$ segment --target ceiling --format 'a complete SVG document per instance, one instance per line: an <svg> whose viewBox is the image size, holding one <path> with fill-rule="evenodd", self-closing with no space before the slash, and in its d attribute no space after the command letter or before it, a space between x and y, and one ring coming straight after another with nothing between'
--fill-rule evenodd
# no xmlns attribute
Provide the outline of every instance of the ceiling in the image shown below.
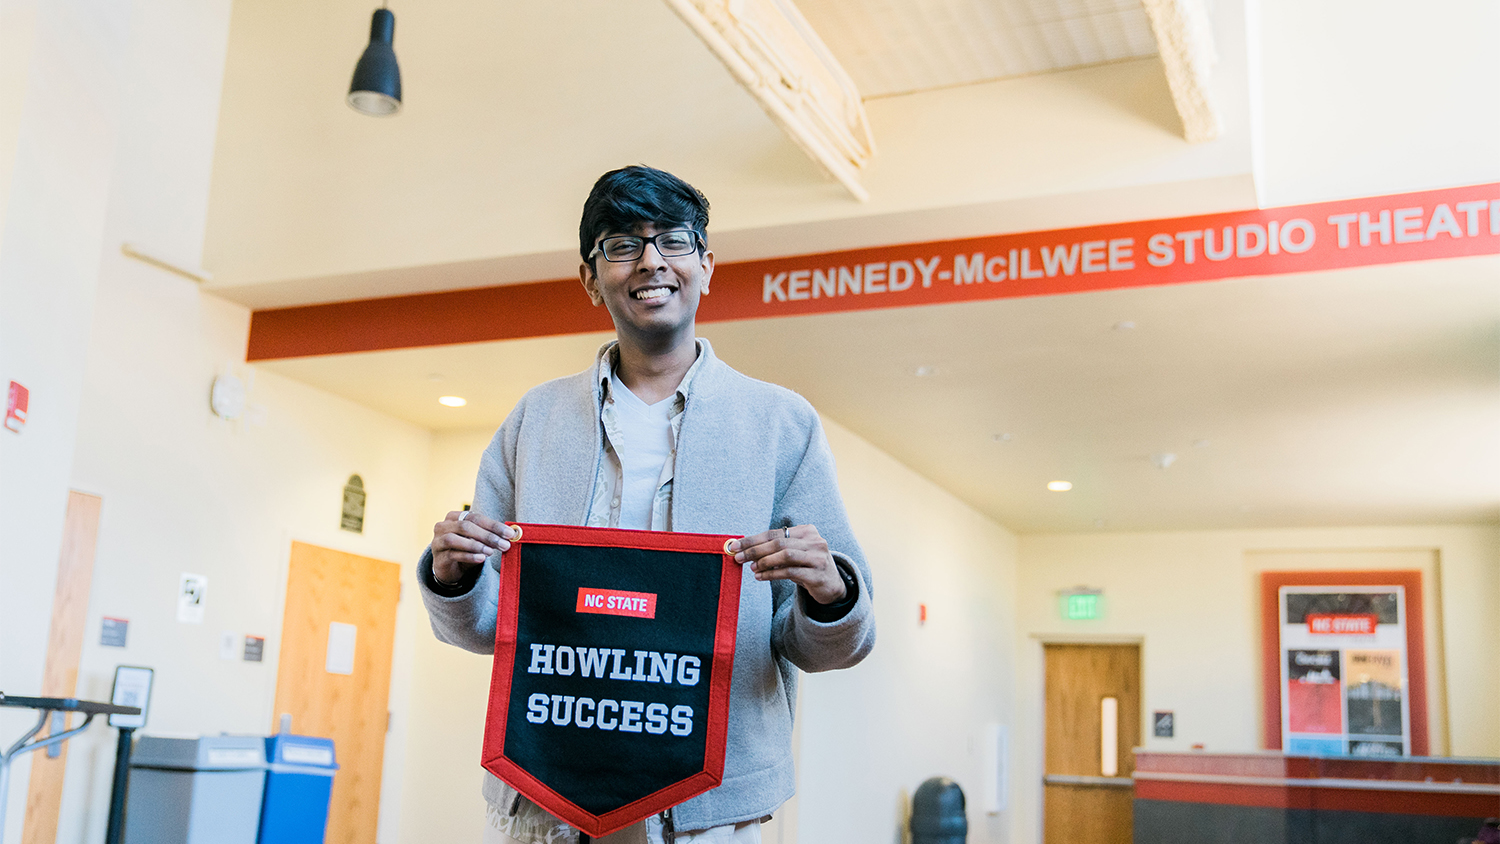
<svg viewBox="0 0 1500 844"><path fill-rule="evenodd" d="M743 372L796 389L824 413L1014 531L1029 532L1480 522L1500 519L1500 255L1287 276L894 310L700 325L719 355ZM493 429L528 386L584 368L607 333L266 362L257 365L433 430ZM456 410L436 403L440 395L463 395L470 404ZM1055 479L1075 484L1066 494L1045 489ZM1175 454L1169 468L1157 468L1152 457Z"/></svg>
<svg viewBox="0 0 1500 844"><path fill-rule="evenodd" d="M909 93L1155 55L1158 48L1141 0L933 0L919 4L894 0L799 0L796 5L849 74L865 99Z"/></svg>
<svg viewBox="0 0 1500 844"><path fill-rule="evenodd" d="M1319 115L1331 108L1313 84L1342 84L1322 52L1344 25L1332 15L1324 32L1299 23L1277 54L1281 111L1298 117L1251 128L1251 57L1242 3L1211 3L1217 54L1213 92L1226 124L1219 141L1187 145L1139 0L798 0L797 5L862 91L878 154L860 176L872 198L860 204L819 171L661 0L571 0L567 3L499 4L489 0L434 0L395 7L408 103L394 120L356 116L340 100L371 13L365 0L264 0L234 6L204 256L213 294L256 308L561 278L575 271L577 210L597 174L626 163L647 162L685 175L714 201L713 243L721 261L1244 209L1263 201L1254 147L1299 152L1327 144L1288 103L1305 87ZM797 389L824 413L1007 527L1022 532L1500 522L1500 256L1265 278L700 326L721 356L746 373ZM528 386L582 369L607 335L596 334L263 362L256 365L438 432L492 430ZM1369 167L1355 190L1302 173L1300 201L1379 193ZM609 111L597 95L623 87L638 93L632 109ZM464 395L465 408L440 407L439 395ZM1072 481L1071 492L1048 492L1051 480Z"/></svg>
<svg viewBox="0 0 1500 844"><path fill-rule="evenodd" d="M1231 15L1218 75L1226 88L1219 98L1231 131L1213 144L1187 145L1161 63L1152 56L1067 68L1069 60L1114 57L1101 43L1135 44L1140 24L1069 1L1048 10L1028 0L871 4L858 25L832 24L824 35L842 62L900 69L900 85L930 85L919 93L865 99L877 154L859 176L871 199L857 202L798 147L663 0L572 0L566 3L509 4L483 0L434 0L393 6L405 97L403 112L385 120L357 115L342 100L371 15L366 0L264 0L233 5L203 260L215 294L259 308L377 295L569 276L581 201L600 172L630 163L646 163L682 174L712 198L715 245L723 261L885 242L976 234L1240 209L1256 202L1243 71ZM618 88L657 90L670 81L668 100L642 95L626 110L601 97ZM996 77L1023 54L1065 68L1019 77ZM959 51L944 27L962 25L973 41ZM1017 54L1006 45L1024 33L1029 49ZM1067 196L1066 215L1041 207ZM1026 23L1015 33L1000 26L1007 19ZM1055 22L1052 36L1027 28Z"/></svg>

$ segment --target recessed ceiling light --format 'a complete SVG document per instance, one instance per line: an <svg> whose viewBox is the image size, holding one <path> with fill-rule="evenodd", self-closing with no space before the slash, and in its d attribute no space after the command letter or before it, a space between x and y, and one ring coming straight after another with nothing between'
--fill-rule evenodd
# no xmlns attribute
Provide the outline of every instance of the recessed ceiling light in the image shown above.
<svg viewBox="0 0 1500 844"><path fill-rule="evenodd" d="M440 404L450 407L464 407L467 403L466 399L456 396L443 396L438 399Z"/></svg>
<svg viewBox="0 0 1500 844"><path fill-rule="evenodd" d="M992 435L992 440L995 442L1010 442L1012 439L1012 435L1008 433L997 433Z"/></svg>
<svg viewBox="0 0 1500 844"><path fill-rule="evenodd" d="M933 366L923 365L916 368L915 373L916 377L926 377L931 375L935 372Z"/></svg>
<svg viewBox="0 0 1500 844"><path fill-rule="evenodd" d="M1134 330L1136 327L1136 322L1127 320L1116 323L1113 327L1115 331L1125 331Z"/></svg>
<svg viewBox="0 0 1500 844"><path fill-rule="evenodd" d="M1047 488L1052 491L1058 491L1058 492L1071 490L1073 486L1071 482L1058 480L1059 481L1052 481L1047 484Z"/></svg>

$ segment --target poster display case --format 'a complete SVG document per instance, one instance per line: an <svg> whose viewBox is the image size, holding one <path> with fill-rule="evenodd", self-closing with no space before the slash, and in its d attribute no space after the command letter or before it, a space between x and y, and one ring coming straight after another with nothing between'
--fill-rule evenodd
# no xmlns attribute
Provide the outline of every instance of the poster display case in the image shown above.
<svg viewBox="0 0 1500 844"><path fill-rule="evenodd" d="M1266 572L1262 577L1266 747L1295 755L1377 757L1424 755L1428 752L1422 642L1421 577L1419 572Z"/></svg>

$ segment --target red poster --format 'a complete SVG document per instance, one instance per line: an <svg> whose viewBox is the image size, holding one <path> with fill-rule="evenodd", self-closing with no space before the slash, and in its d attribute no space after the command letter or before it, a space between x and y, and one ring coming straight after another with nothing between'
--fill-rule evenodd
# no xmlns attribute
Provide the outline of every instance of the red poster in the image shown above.
<svg viewBox="0 0 1500 844"><path fill-rule="evenodd" d="M1338 734L1343 733L1343 716L1341 670L1339 652L1327 650L1293 650L1288 652L1288 715L1290 732L1297 733Z"/></svg>

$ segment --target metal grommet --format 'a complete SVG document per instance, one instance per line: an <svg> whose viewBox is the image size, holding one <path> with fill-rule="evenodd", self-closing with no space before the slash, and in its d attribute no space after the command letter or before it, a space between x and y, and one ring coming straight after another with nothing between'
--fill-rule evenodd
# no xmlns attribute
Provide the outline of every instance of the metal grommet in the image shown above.
<svg viewBox="0 0 1500 844"><path fill-rule="evenodd" d="M515 538L511 541L517 541L521 540L523 532L521 525L512 523L511 526L515 532Z"/></svg>
<svg viewBox="0 0 1500 844"><path fill-rule="evenodd" d="M729 556L733 556L733 553L729 547L731 543L735 541L734 539L727 539L724 543L723 549L724 555Z"/></svg>

